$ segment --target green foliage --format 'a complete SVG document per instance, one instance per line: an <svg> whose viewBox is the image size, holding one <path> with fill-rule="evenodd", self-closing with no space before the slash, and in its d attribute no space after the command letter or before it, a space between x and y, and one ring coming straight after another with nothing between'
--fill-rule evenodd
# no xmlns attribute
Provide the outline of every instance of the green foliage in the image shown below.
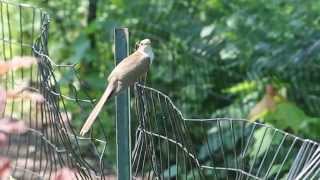
<svg viewBox="0 0 320 180"><path fill-rule="evenodd" d="M276 111L268 116L265 121L274 126L304 137L319 140L320 124L320 77L319 72L320 56L316 52L320 49L314 45L319 41L320 20L319 16L320 6L320 1L290 0L260 0L256 1L250 0L233 1L217 0L190 0L178 1L166 0L162 1L156 0L127 1L121 0L78 1L62 0L56 1L20 0L24 3L32 3L44 8L52 15L52 21L49 38L50 56L59 63L77 63L77 71L80 81L67 69L57 69L58 82L63 85L62 93L67 95L74 96L74 90L68 88L72 85L76 87L79 98L87 98L82 90L87 91L92 98L99 98L106 84L106 76L114 66L112 48L114 27L123 26L129 27L131 34L130 44L132 48L137 40L147 37L152 39L156 57L149 74L148 84L167 93L188 117L221 117L246 118L250 110L260 99L264 93L264 86L268 83L287 89L288 101L278 105ZM79 128L90 111L89 105L82 104L81 108L73 106L73 102L67 102L67 107L73 114L73 124ZM100 115L103 125L107 130L107 136L114 140L114 106L109 103L106 113ZM91 1L99 3L96 12L88 11L88 5ZM93 13L97 14L96 18L88 20L88 16ZM256 131L255 138L261 137L261 131ZM97 137L103 136L100 132L94 132ZM262 146L261 153L267 148Z"/></svg>
<svg viewBox="0 0 320 180"><path fill-rule="evenodd" d="M252 147L252 151L250 152L250 156L253 157L257 155L259 157L263 155L268 149L268 147L270 147L273 141L275 142L273 139L272 133L265 128L261 128L261 129L256 130L254 134L255 143L254 144ZM277 142L279 141L275 141Z"/></svg>
<svg viewBox="0 0 320 180"><path fill-rule="evenodd" d="M254 81L246 81L242 82L231 87L224 90L224 92L228 93L233 94L241 93L249 91L256 87L256 82Z"/></svg>
<svg viewBox="0 0 320 180"><path fill-rule="evenodd" d="M305 136L307 135L311 138L317 139L318 135L319 136L318 132L314 132L313 130L320 129L320 118L318 118L307 116L303 110L295 105L295 104L288 102L282 102L277 105L275 111L270 113L266 117L266 122L268 122L280 129L284 129L288 131L290 131L295 134L301 134ZM307 132L304 130L308 129L312 131Z"/></svg>
<svg viewBox="0 0 320 180"><path fill-rule="evenodd" d="M212 153L220 153L222 147L226 151L232 151L232 150L237 148L239 141L244 138L249 136L250 130L249 128L245 128L238 125L238 126L233 125L232 128L232 132L231 129L231 124L227 123L224 123L220 125L220 129L218 125L211 127L208 131L208 136L207 140L204 144L200 146L198 157L201 160L206 160L210 159L211 152ZM210 149L210 153L209 151L208 149ZM233 154L230 155L233 156Z"/></svg>

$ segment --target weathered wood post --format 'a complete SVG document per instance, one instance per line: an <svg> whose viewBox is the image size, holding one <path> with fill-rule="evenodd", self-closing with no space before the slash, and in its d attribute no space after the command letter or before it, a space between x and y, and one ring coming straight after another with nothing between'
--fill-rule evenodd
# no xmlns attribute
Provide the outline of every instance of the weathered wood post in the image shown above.
<svg viewBox="0 0 320 180"><path fill-rule="evenodd" d="M130 89L124 91L116 97L116 129L117 151L117 170L118 180L132 180L131 173L131 143L130 120L130 93L129 95ZM114 32L115 54L115 60L116 64L120 63L124 58L128 56L129 52L129 33L127 28L116 28Z"/></svg>

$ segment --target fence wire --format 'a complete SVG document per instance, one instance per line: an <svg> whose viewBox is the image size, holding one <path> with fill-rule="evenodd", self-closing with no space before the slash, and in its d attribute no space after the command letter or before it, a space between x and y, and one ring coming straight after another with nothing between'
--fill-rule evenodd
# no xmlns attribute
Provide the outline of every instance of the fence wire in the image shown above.
<svg viewBox="0 0 320 180"><path fill-rule="evenodd" d="M184 118L181 112L172 102L169 97L159 91L152 88L137 84L136 87L136 113L139 120L139 124L136 131L136 142L133 153L133 172L136 177L142 177L146 179L262 179L316 179L320 178L320 174L319 170L320 166L320 145L316 142L300 138L265 124L257 123L251 123L244 119L219 118L213 119L190 119Z"/></svg>
<svg viewBox="0 0 320 180"><path fill-rule="evenodd" d="M314 179L320 179L320 153L319 144L313 141L303 139L261 123L250 123L243 119L220 118L210 119L190 119L184 118L181 112L173 104L169 97L157 90L138 84L135 88L136 101L135 106L137 122L136 133L132 154L133 174L136 179L282 179L293 179L297 178ZM7 118L22 120L29 126L27 132L19 135L8 134L9 138L8 144L0 149L1 156L9 157L13 164L13 177L20 179L51 179L57 170L66 167L72 169L76 179L113 179L107 176L110 171L106 164L108 159L105 155L108 146L103 126L99 129L105 136L100 139L78 137L72 124L72 118L66 108L65 101L70 101L81 109L86 108L83 103L93 104L91 99L79 99L76 89L73 97L63 95L54 73L57 68L66 68L76 73L75 65L58 65L51 60L48 54L48 40L49 16L41 10L27 5L12 3L0 0L0 49L0 58L7 61L17 56L33 56L37 58L38 63L26 70L11 71L1 78L0 84L5 90L16 89L21 83L26 82L43 95L46 101L42 104L23 99L6 103L6 110L0 115L1 119ZM311 113L317 115L319 111L317 93L311 85L306 86L303 81L296 81L297 78L302 80L307 78L313 80L318 79L318 66L303 65L298 67L288 64L277 64L274 60L274 64L257 64L263 69L272 68L276 64L278 68L284 67L292 70L291 77L280 69L278 74L289 78L295 78L295 82L302 82L293 85L294 97L308 97L305 104ZM204 66L206 65L202 59L211 57L213 51L210 44L193 43L195 39L189 39L185 47L191 47L190 56ZM204 68L199 69L192 67L186 62L181 68L190 69L190 73L194 78L191 84L197 88L199 84L209 84L211 75L208 69ZM211 67L218 71L215 77L221 77L228 74L225 78L238 76L239 72L233 71L231 66L223 68L218 64ZM215 116L237 117L237 113L218 111ZM296 73L302 68L311 68L309 75ZM207 87L201 91L214 92L211 87ZM221 94L213 94L213 96L229 99ZM164 44L162 39L158 39L160 45ZM188 84L189 80L183 79L184 84ZM253 80L257 74L249 75ZM191 32L184 32L183 36ZM201 46L203 51L198 51ZM189 53L189 48L184 50ZM135 34L143 34L136 31ZM158 58L162 60L161 54ZM164 47L168 49L173 47Z"/></svg>
<svg viewBox="0 0 320 180"><path fill-rule="evenodd" d="M49 18L48 14L39 9L28 5L11 3L6 1L0 1L0 41L1 43L0 58L6 62L17 56L34 56L37 60L37 64L27 69L10 71L1 77L0 87L7 91L17 89L23 84L27 84L31 88L36 90L42 94L45 100L42 104L31 100L19 99L6 102L5 108L0 117L2 122L5 119L16 119L25 122L28 126L28 132L20 134L7 134L9 138L7 145L0 147L0 155L10 158L12 167L12 177L20 179L51 179L57 171L65 167L71 169L74 175L75 179L106 179L107 170L104 165L104 153L106 149L106 139L102 140L90 138L85 138L77 136L71 123L72 118L71 113L66 110L65 101L72 101L79 106L81 102L92 104L92 100L83 100L76 97L71 97L62 95L54 73L55 68L68 68L72 71L76 71L73 65L57 65L48 57L48 40ZM86 148L86 152L81 151Z"/></svg>

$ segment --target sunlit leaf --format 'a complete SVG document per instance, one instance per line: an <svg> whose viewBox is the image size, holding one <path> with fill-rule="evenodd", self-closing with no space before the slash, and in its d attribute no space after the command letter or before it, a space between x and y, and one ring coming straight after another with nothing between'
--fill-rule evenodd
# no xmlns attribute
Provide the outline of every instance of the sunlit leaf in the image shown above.
<svg viewBox="0 0 320 180"><path fill-rule="evenodd" d="M228 46L227 46L223 49L221 50L219 54L221 59L235 59L238 55L240 52L240 51L236 46L232 44L228 44Z"/></svg>
<svg viewBox="0 0 320 180"><path fill-rule="evenodd" d="M208 36L211 35L215 28L215 25L214 24L207 26L203 27L202 31L201 29L200 37L203 38Z"/></svg>
<svg viewBox="0 0 320 180"><path fill-rule="evenodd" d="M254 90L252 89L256 88L257 84L255 81L246 81L236 84L229 88L223 90L223 92L234 94L235 94L247 91Z"/></svg>

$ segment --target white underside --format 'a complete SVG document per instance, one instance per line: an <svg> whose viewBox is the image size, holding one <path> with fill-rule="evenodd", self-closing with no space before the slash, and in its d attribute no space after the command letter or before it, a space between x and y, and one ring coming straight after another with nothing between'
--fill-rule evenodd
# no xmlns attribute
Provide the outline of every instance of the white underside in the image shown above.
<svg viewBox="0 0 320 180"><path fill-rule="evenodd" d="M146 57L150 58L152 64L154 58L154 54L151 47L141 47L136 51L138 51L142 54L143 54L144 57Z"/></svg>

